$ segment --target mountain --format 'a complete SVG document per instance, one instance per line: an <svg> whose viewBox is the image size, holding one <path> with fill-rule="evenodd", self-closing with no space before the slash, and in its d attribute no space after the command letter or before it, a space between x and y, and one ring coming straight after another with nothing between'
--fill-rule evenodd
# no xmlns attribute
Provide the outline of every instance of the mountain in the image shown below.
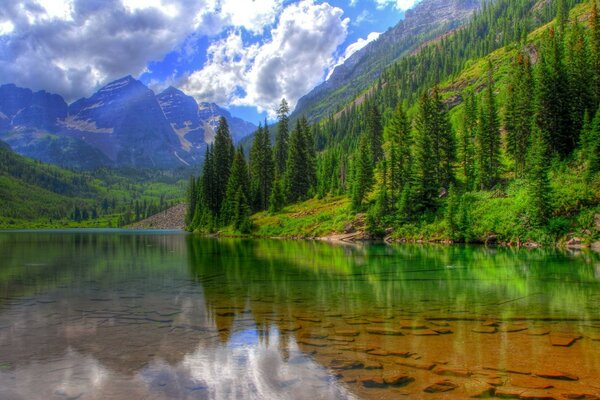
<svg viewBox="0 0 600 400"><path fill-rule="evenodd" d="M481 6L482 0L423 0L413 8L407 11L403 20L380 36L376 41L372 42L346 60L343 64L335 68L329 79L325 81L299 100L294 112L296 116L305 115L312 122L317 121L336 111L340 107L369 87L379 76L385 68L425 43L446 34L464 24L472 14L476 10Z"/></svg>
<svg viewBox="0 0 600 400"><path fill-rule="evenodd" d="M252 124L234 117L228 112L214 104L203 103L199 106L193 98L174 88L169 88L157 96L141 82L128 76L107 84L88 98L82 98L69 105L60 96L43 91L35 92L9 84L0 87L0 137L12 146L18 153L41 161L79 169L94 169L102 166L168 169L191 166L200 162L207 144L211 142L220 117L224 116L228 120L232 136L236 141L252 133L257 128Z"/></svg>

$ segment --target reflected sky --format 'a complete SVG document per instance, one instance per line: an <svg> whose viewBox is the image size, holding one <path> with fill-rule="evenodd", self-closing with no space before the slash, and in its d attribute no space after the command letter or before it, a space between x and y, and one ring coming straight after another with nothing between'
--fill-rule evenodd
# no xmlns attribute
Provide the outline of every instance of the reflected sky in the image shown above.
<svg viewBox="0 0 600 400"><path fill-rule="evenodd" d="M600 390L593 384L600 376L600 299L599 258L592 253L571 253L466 247L355 245L341 246L315 242L212 240L176 233L104 231L88 232L0 233L0 399L123 399L136 398L231 399L323 399L376 398L403 394L419 399L435 374L409 365L426 361L436 365L456 365L469 369L468 379L457 383L455 399L465 395L472 377L483 373L483 367L530 369L545 362L550 369L578 362L583 367L572 370L585 390ZM571 346L563 348L552 346L553 335L579 336ZM413 381L396 385L383 382L383 377L406 372ZM492 335L474 333L486 322L494 322ZM572 390L562 380L553 390ZM507 386L512 378L508 372L499 378ZM374 389L363 382L380 382Z"/></svg>

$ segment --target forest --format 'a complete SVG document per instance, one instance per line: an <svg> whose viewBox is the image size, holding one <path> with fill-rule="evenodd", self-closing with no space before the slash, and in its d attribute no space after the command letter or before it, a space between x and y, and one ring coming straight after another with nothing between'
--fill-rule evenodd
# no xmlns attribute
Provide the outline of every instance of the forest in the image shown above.
<svg viewBox="0 0 600 400"><path fill-rule="evenodd" d="M384 71L372 87L323 121L310 125L305 117L290 119L288 102L281 100L276 126L260 125L247 156L241 147L235 150L226 121L222 119L214 143L209 149L199 177L191 177L188 192L189 209L186 222L190 231L283 236L319 236L341 231L347 224L360 226L367 238L389 238L397 240L441 240L459 242L553 243L570 236L589 243L598 239L596 215L600 210L600 30L596 0L540 2L529 0L501 0L485 4L465 27L426 45ZM296 205L304 203L310 211L300 216L319 214L314 205L336 204L336 209L325 217L306 219L306 226L287 227Z"/></svg>

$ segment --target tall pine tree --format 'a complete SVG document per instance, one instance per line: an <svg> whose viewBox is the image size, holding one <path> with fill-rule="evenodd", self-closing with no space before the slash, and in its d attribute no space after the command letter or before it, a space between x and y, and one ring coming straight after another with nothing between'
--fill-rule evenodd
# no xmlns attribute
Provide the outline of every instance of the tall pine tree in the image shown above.
<svg viewBox="0 0 600 400"><path fill-rule="evenodd" d="M278 177L282 177L285 171L288 154L289 128L289 107L286 100L282 99L279 107L277 111L277 116L278 120L274 151L275 172Z"/></svg>
<svg viewBox="0 0 600 400"><path fill-rule="evenodd" d="M274 163L272 153L272 149L268 131L268 127L266 121L264 127L260 126L255 134L254 139L250 153L250 168L252 195L254 207L256 211L268 209L269 203L269 197L271 193L274 176Z"/></svg>
<svg viewBox="0 0 600 400"><path fill-rule="evenodd" d="M490 61L488 68L487 82L480 114L477 141L478 181L480 187L487 189L491 189L498 181L500 165L500 130L494 90L493 68Z"/></svg>
<svg viewBox="0 0 600 400"><path fill-rule="evenodd" d="M218 126L213 147L213 157L214 179L215 183L214 192L214 200L213 211L218 215L225 199L225 194L229 179L235 151L229 129L227 121L224 117L221 117Z"/></svg>

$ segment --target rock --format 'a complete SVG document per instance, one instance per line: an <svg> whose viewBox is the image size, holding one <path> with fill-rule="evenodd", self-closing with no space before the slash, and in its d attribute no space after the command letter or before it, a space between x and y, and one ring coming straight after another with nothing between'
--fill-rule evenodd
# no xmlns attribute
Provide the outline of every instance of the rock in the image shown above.
<svg viewBox="0 0 600 400"><path fill-rule="evenodd" d="M515 387L530 389L549 389L555 387L549 383L545 380L529 376L515 376L510 378L510 384Z"/></svg>
<svg viewBox="0 0 600 400"><path fill-rule="evenodd" d="M573 237L567 241L566 245L568 248L579 249L583 247L584 247L584 240L580 238L574 237Z"/></svg>
<svg viewBox="0 0 600 400"><path fill-rule="evenodd" d="M531 336L542 336L550 334L551 331L549 329L543 328L532 328L528 330L527 334Z"/></svg>
<svg viewBox="0 0 600 400"><path fill-rule="evenodd" d="M527 330L528 328L527 326L517 325L505 325L507 326L502 326L500 329L501 332L505 332L510 333L515 332L519 332Z"/></svg>
<svg viewBox="0 0 600 400"><path fill-rule="evenodd" d="M433 371L434 373L438 375L447 376L460 377L467 378L471 376L471 372L468 370L464 368L455 368L444 366L437 366Z"/></svg>
<svg viewBox="0 0 600 400"><path fill-rule="evenodd" d="M479 333L489 334L493 334L497 332L497 331L496 327L490 326L480 326L482 327L477 327L472 329L472 332Z"/></svg>
<svg viewBox="0 0 600 400"><path fill-rule="evenodd" d="M566 393L562 394L562 396L567 399L586 400L600 400L600 396L590 393Z"/></svg>
<svg viewBox="0 0 600 400"><path fill-rule="evenodd" d="M327 342L320 341L307 339L303 339L296 342L299 344L316 347L324 347L328 346Z"/></svg>
<svg viewBox="0 0 600 400"><path fill-rule="evenodd" d="M362 385L366 388L383 388L387 387L387 384L386 384L381 376L375 376L371 377L365 378L361 380Z"/></svg>
<svg viewBox="0 0 600 400"><path fill-rule="evenodd" d="M482 326L493 327L498 327L499 325L499 323L497 321L493 320L488 320L483 323L482 322Z"/></svg>
<svg viewBox="0 0 600 400"><path fill-rule="evenodd" d="M564 347L568 347L575 343L577 340L581 338L581 336L565 334L554 334L550 335L550 341L552 345L553 346Z"/></svg>
<svg viewBox="0 0 600 400"><path fill-rule="evenodd" d="M414 353L407 351L397 351L393 350L388 352L390 356L395 356L404 358L408 358L412 356Z"/></svg>
<svg viewBox="0 0 600 400"><path fill-rule="evenodd" d="M354 360L338 359L334 359L330 364L330 368L334 369L335 370L345 370L360 369L364 368L364 364L362 362Z"/></svg>
<svg viewBox="0 0 600 400"><path fill-rule="evenodd" d="M370 324L370 322L366 320L362 319L348 319L350 320L346 320L345 322L350 325L366 325Z"/></svg>
<svg viewBox="0 0 600 400"><path fill-rule="evenodd" d="M330 341L341 342L345 342L347 343L356 341L355 340L355 338L346 336L331 336L326 339Z"/></svg>
<svg viewBox="0 0 600 400"><path fill-rule="evenodd" d="M321 322L321 319L316 317L310 316L296 316L295 318L300 321L308 322L312 322L317 323Z"/></svg>
<svg viewBox="0 0 600 400"><path fill-rule="evenodd" d="M495 393L495 397L509 399L519 399L522 393L526 390L521 388L507 387L499 387L501 388L496 388Z"/></svg>
<svg viewBox="0 0 600 400"><path fill-rule="evenodd" d="M366 332L370 334L381 335L402 336L404 335L402 331L396 329L380 327L370 327L366 329Z"/></svg>
<svg viewBox="0 0 600 400"><path fill-rule="evenodd" d="M346 344L337 348L341 350L356 352L367 352L372 351L376 349L374 346L366 345L358 345Z"/></svg>
<svg viewBox="0 0 600 400"><path fill-rule="evenodd" d="M305 334L300 335L300 338L305 339L324 339L328 337L328 335L324 334L309 333L305 333Z"/></svg>
<svg viewBox="0 0 600 400"><path fill-rule="evenodd" d="M361 333L359 331L355 330L335 330L335 335L340 336L357 336Z"/></svg>
<svg viewBox="0 0 600 400"><path fill-rule="evenodd" d="M384 373L383 378L384 382L388 385L398 387L405 386L415 381L414 378L405 373L397 372L390 372L388 373Z"/></svg>
<svg viewBox="0 0 600 400"><path fill-rule="evenodd" d="M368 360L364 362L364 369L367 370L378 370L383 369L383 368L382 364L376 361Z"/></svg>
<svg viewBox="0 0 600 400"><path fill-rule="evenodd" d="M453 333L452 329L446 328L435 328L434 331L440 334L451 334Z"/></svg>
<svg viewBox="0 0 600 400"><path fill-rule="evenodd" d="M532 390L527 390L524 392L520 394L519 398L523 400L557 400L557 398L553 395L546 392L542 390L538 390L530 389Z"/></svg>
<svg viewBox="0 0 600 400"><path fill-rule="evenodd" d="M486 398L493 397L495 390L495 388L485 383L477 381L469 381L464 384L465 394L470 398Z"/></svg>
<svg viewBox="0 0 600 400"><path fill-rule="evenodd" d="M397 360L396 364L412 368L426 370L432 370L436 365L433 363L411 360Z"/></svg>
<svg viewBox="0 0 600 400"><path fill-rule="evenodd" d="M538 371L534 373L537 376L542 378L559 380L574 381L578 381L579 379L578 377L572 374L567 373L559 371L547 370L541 370L543 371Z"/></svg>
<svg viewBox="0 0 600 400"><path fill-rule="evenodd" d="M387 351L382 349L376 349L368 351L367 350L367 354L375 356L388 356L391 354Z"/></svg>
<svg viewBox="0 0 600 400"><path fill-rule="evenodd" d="M353 223L351 222L349 223L348 223L344 226L343 233L347 234L352 233L355 231L355 227Z"/></svg>
<svg viewBox="0 0 600 400"><path fill-rule="evenodd" d="M444 381L437 382L425 388L424 391L428 393L441 393L451 391L457 388L458 386L457 384L453 382L448 380L444 380Z"/></svg>
<svg viewBox="0 0 600 400"><path fill-rule="evenodd" d="M428 329L428 326L422 323L411 321L404 321L400 323L400 328L403 329L417 330L422 329Z"/></svg>
<svg viewBox="0 0 600 400"><path fill-rule="evenodd" d="M523 375L531 375L531 372L524 370L517 369L508 367L500 367L488 366L484 366L483 369L486 370L496 371L504 373L518 374Z"/></svg>
<svg viewBox="0 0 600 400"><path fill-rule="evenodd" d="M431 321L430 323L433 325L440 327L448 327L451 325L446 321Z"/></svg>
<svg viewBox="0 0 600 400"><path fill-rule="evenodd" d="M426 329L424 330L415 330L410 333L414 336L437 336L440 334L434 330Z"/></svg>

